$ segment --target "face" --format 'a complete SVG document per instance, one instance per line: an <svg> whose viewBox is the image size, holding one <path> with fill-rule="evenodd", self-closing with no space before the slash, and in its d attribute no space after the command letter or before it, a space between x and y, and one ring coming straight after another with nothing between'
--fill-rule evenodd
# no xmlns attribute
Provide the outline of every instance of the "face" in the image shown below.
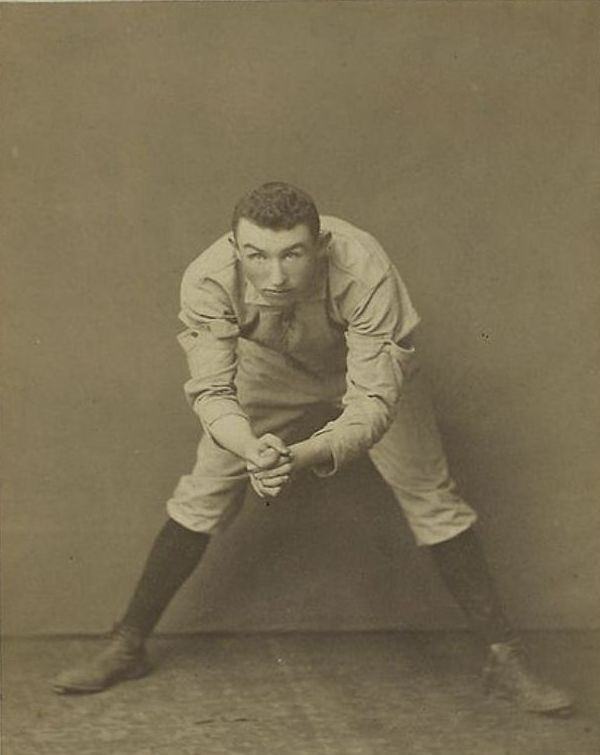
<svg viewBox="0 0 600 755"><path fill-rule="evenodd" d="M246 218L241 218L236 229L235 239L232 239L244 275L268 302L284 304L296 301L315 287L319 261L329 239L325 235L315 240L306 224L300 224L289 230L274 230L258 226Z"/></svg>

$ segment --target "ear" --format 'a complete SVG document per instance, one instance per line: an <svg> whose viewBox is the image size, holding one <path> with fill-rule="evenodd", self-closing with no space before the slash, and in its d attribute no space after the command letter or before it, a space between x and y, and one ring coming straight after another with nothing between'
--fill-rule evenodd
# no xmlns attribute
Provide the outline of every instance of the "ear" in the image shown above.
<svg viewBox="0 0 600 755"><path fill-rule="evenodd" d="M233 233L231 233L228 237L228 241L231 247L232 247L237 258L240 259L240 254L239 249L236 242L235 237Z"/></svg>
<svg viewBox="0 0 600 755"><path fill-rule="evenodd" d="M326 232L320 234L318 242L318 253L320 257L324 255L332 237L330 232Z"/></svg>

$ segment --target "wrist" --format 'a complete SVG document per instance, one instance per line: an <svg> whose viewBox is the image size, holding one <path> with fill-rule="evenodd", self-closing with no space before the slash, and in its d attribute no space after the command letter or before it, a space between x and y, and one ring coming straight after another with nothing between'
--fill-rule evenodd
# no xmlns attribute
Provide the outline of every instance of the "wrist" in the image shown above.
<svg viewBox="0 0 600 755"><path fill-rule="evenodd" d="M291 457L293 462L294 468L298 470L310 467L315 467L321 465L332 464L332 457L329 445L323 437L319 436L314 436L291 446Z"/></svg>
<svg viewBox="0 0 600 755"><path fill-rule="evenodd" d="M244 439L241 446L241 456L246 462L250 462L256 459L259 453L259 439L252 435L249 437Z"/></svg>

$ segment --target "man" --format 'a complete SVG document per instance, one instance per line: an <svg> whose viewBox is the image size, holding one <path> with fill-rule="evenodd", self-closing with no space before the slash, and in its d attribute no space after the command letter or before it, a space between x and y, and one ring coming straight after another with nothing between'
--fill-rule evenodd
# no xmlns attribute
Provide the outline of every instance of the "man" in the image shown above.
<svg viewBox="0 0 600 755"><path fill-rule="evenodd" d="M477 515L454 489L428 400L422 389L411 335L419 320L397 271L374 237L342 220L320 216L310 196L286 183L263 184L242 198L234 210L231 233L218 240L191 264L183 277L181 318L187 329L178 337L188 357L191 377L184 389L204 428L193 473L182 477L167 505L170 518L158 535L132 599L107 649L88 663L65 672L53 682L56 692L97 692L121 680L143 676L149 669L144 643L174 594L197 565L210 539L244 495L249 478L259 496L275 498L303 468L327 477L366 451L397 498L418 544L428 548L445 583L490 651L484 673L487 687L510 698L523 709L543 713L569 713L572 704L567 694L539 680L528 667L519 642L502 612L473 527ZM307 417L314 425L306 434Z"/></svg>

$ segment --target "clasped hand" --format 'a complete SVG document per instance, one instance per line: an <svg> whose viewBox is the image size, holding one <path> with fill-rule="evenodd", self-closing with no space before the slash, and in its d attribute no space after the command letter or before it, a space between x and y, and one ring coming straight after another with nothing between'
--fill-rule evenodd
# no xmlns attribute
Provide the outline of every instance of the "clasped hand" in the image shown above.
<svg viewBox="0 0 600 755"><path fill-rule="evenodd" d="M254 446L246 456L246 464L252 486L256 493L262 498L275 498L289 482L294 466L292 452L276 435L266 434L259 438Z"/></svg>

